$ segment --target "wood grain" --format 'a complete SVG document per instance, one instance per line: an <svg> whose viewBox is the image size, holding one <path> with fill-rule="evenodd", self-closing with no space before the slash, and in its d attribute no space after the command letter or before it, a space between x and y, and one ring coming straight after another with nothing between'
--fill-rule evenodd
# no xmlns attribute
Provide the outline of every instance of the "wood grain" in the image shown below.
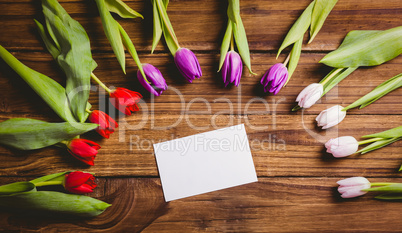
<svg viewBox="0 0 402 233"><path fill-rule="evenodd" d="M109 86L124 87L138 91L144 95L143 111L158 113L179 114L184 111L190 114L204 114L209 111L213 115L225 109L233 107L233 113L246 115L266 113L289 114L291 109L295 104L296 97L301 90L311 83L318 82L332 69L318 62L325 54L303 54L295 74L286 86L278 95L274 96L263 92L263 88L259 81L262 76L270 66L276 63L275 54L256 53L252 55L253 70L258 74L253 76L244 70L240 87L224 87L221 74L217 72L219 59L217 54L198 54L204 76L190 84L178 72L171 57L167 54L147 55L141 55L142 62L151 63L161 70L170 88L159 97L151 97L138 81L136 75L137 69L133 61L129 60L126 77L122 72L113 54L95 53L94 57L99 66L94 73ZM359 68L324 97L320 103L307 110L306 113L317 115L323 110L335 104L346 106L352 103L386 80L402 72L402 57L399 57L380 66L365 68ZM24 113L48 115L51 110L22 80L5 62L0 61L0 112L11 113ZM63 74L52 59L50 54L38 52L32 53L15 52L15 56L28 66L55 79L64 85L65 79ZM402 89L397 89L370 106L360 110L356 109L350 110L347 114L376 114L380 115L391 114L402 114ZM94 108L107 109L107 101L103 90L99 90L100 86L94 85L90 101Z"/></svg>
<svg viewBox="0 0 402 233"><path fill-rule="evenodd" d="M402 12L402 6L399 0L388 0L386 4L380 1L364 0L355 1L349 0L344 0L338 2L326 21L325 25L311 45L304 46L304 50L311 51L323 50L327 51L336 49L346 34L352 30L382 30L400 26L400 16ZM197 0L179 0L169 2L168 13L181 46L196 50L203 50L218 51L222 40L227 17L226 13L227 5L226 1L203 0L201 5ZM288 30L311 0L291 0L284 3L273 0L256 1L250 0L242 0L241 5L241 15L246 29L251 50L272 51L278 49ZM0 44L14 50L43 50L39 37L35 32L35 25L32 18L42 19L40 1L28 0L11 1L7 0L0 0L2 10L0 14L1 25L0 30L3 34L0 39ZM80 22L88 32L94 50L111 51L111 48L104 34L98 14L95 2L88 0L83 1L75 0L60 1L62 5L71 16ZM144 15L144 20L137 19L119 20L130 36L139 50L150 52L152 36L152 10L150 1L125 1L130 6ZM166 51L166 46L161 44L157 47L157 51Z"/></svg>
<svg viewBox="0 0 402 233"><path fill-rule="evenodd" d="M356 199L342 200L336 190L336 183L338 179L332 178L259 178L259 182L166 203L164 201L159 179L147 178L101 178L96 180L99 186L91 196L105 201L112 204L103 214L93 220L40 219L33 217L29 218L12 214L0 213L0 230L7 231L48 232L55 232L61 229L65 232L206 232L310 232L314 231L327 232L399 232L402 225L400 218L400 203L385 202L373 199L374 193ZM402 178L394 179L377 179L369 179L373 182L383 181L402 182ZM5 179L1 177L0 182L4 183Z"/></svg>
<svg viewBox="0 0 402 233"><path fill-rule="evenodd" d="M276 60L276 52L289 29L311 0L263 0L259 1L241 0L241 14L250 45L252 69L258 75L252 76L245 70L239 87L224 88L221 75L217 72L220 46L227 20L226 12L227 2L212 0L170 0L168 12L181 46L192 49L199 59L204 77L189 84L178 72L163 40L158 45L155 54L150 54L152 39L152 13L150 1L124 0L127 4L144 15L145 19L122 19L115 15L133 40L143 63L151 63L161 70L170 88L159 97L151 97L136 79L136 64L127 54L127 76L123 74L104 34L95 2L91 0L59 0L62 5L87 31L90 38L94 58L98 64L95 74L110 87L123 87L138 91L144 95L144 101L140 103L141 111L127 117L119 115L108 103L103 91L95 84L89 100L94 109L104 110L119 121L120 128L107 141L92 131L83 137L102 144L93 167L87 167L72 157L67 151L54 147L31 151L20 151L0 146L0 185L17 181L29 180L42 175L69 170L84 170L96 173L98 187L91 196L113 204L103 215L90 220L62 219L58 218L44 219L30 215L17 215L0 211L0 232L274 232L400 232L402 227L400 219L400 203L373 200L373 194L350 200L342 200L336 190L336 180L352 176L366 176L372 181L402 182L401 174L398 170L402 162L402 140L365 155L355 155L342 159L335 159L325 152L323 144L330 138L349 135L359 140L361 136L389 129L402 124L402 90L396 90L366 108L350 110L344 121L338 126L324 132L315 126L314 119L319 112L335 104L348 105L384 81L402 72L402 56L380 66L358 69L323 98L320 103L303 112L290 112L297 94L310 83L317 82L332 69L317 62L329 52L337 48L350 30L383 30L401 25L402 0L375 1L369 0L340 0L337 4L312 44L306 46L307 34L298 68L289 84L276 97L263 93L259 80L270 66L285 59L288 49ZM259 182L166 203L164 200L152 144L242 123L245 123ZM64 85L66 78L44 48L32 19L43 21L40 1L28 0L0 0L0 44L10 51L26 65L53 78ZM0 60L0 121L17 117L27 117L55 122L61 121L52 111L4 62Z"/></svg>
<svg viewBox="0 0 402 233"><path fill-rule="evenodd" d="M152 145L156 143L187 136L220 128L243 123L245 124L258 176L300 176L307 177L322 176L341 177L359 175L383 177L400 176L397 172L402 162L400 154L402 147L402 141L396 142L391 145L376 151L363 155L357 155L342 159L336 159L325 153L323 143L332 138L340 136L354 136L359 140L361 136L372 133L382 131L399 126L402 119L401 115L381 116L374 115L368 116L349 116L338 126L326 131L322 131L315 128L314 116L308 115L254 115L242 116L184 115L160 114L151 117L136 115L121 119L118 132L112 135L110 139L102 141L96 133L88 134L84 137L100 143L102 147L97 156L94 167L86 167L76 160L66 151L59 148L50 148L28 152L12 150L0 146L0 160L5 162L0 165L0 176L10 175L14 176L44 174L79 168L94 172L99 176L158 176ZM14 116L8 114L1 116L1 120Z"/></svg>

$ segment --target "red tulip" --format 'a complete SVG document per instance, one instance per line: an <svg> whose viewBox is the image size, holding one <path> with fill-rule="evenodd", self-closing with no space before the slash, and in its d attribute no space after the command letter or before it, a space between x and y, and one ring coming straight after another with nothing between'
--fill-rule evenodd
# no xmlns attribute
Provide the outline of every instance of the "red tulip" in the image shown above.
<svg viewBox="0 0 402 233"><path fill-rule="evenodd" d="M95 111L92 111L89 117L89 121L96 124L99 124L99 126L96 130L99 134L106 138L109 138L110 136L115 130L118 126L117 122L112 118L110 116L103 112L98 110L93 110Z"/></svg>
<svg viewBox="0 0 402 233"><path fill-rule="evenodd" d="M140 93L123 88L118 88L111 92L110 95L110 100L112 105L116 108L123 113L127 115L131 115L131 112L138 111L139 111L137 104L142 97Z"/></svg>
<svg viewBox="0 0 402 233"><path fill-rule="evenodd" d="M81 161L89 165L94 165L94 160L98 152L98 151L101 147L97 143L84 139L73 139L68 143L67 148L68 146L68 151L76 158Z"/></svg>
<svg viewBox="0 0 402 233"><path fill-rule="evenodd" d="M65 175L65 179L63 185L67 191L77 194L84 194L93 192L93 189L97 187L94 176L92 174L83 172L81 171L75 171Z"/></svg>

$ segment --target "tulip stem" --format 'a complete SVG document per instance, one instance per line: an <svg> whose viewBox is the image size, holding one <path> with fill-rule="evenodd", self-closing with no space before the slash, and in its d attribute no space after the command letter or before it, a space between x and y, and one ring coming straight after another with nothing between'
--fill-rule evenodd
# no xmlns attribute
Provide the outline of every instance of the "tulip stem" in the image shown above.
<svg viewBox="0 0 402 233"><path fill-rule="evenodd" d="M286 66L290 59L290 57L291 53L289 53L283 64L285 66Z"/></svg>
<svg viewBox="0 0 402 233"><path fill-rule="evenodd" d="M234 51L234 40L233 35L232 33L230 44L231 51Z"/></svg>
<svg viewBox="0 0 402 233"><path fill-rule="evenodd" d="M337 69L328 76L321 82L320 82L323 86L335 76L341 71L343 70L343 68L339 68Z"/></svg>
<svg viewBox="0 0 402 233"><path fill-rule="evenodd" d="M112 91L101 81L97 78L95 74L91 72L91 76L94 81L96 82L110 94Z"/></svg>
<svg viewBox="0 0 402 233"><path fill-rule="evenodd" d="M383 140L383 138L374 138L366 140L362 141L359 141L358 144L360 145L367 144L373 142L380 141L378 140Z"/></svg>
<svg viewBox="0 0 402 233"><path fill-rule="evenodd" d="M48 181L40 182L35 184L36 187L46 186L55 185L62 185L63 183L63 181L59 181L61 180L57 181Z"/></svg>
<svg viewBox="0 0 402 233"><path fill-rule="evenodd" d="M387 183L381 182L377 182L375 183L371 183L371 186L385 186L395 184L399 184L397 183Z"/></svg>
<svg viewBox="0 0 402 233"><path fill-rule="evenodd" d="M163 14L161 2L161 0L156 0L157 7L159 11L159 15L162 19L164 23L166 28L173 40L177 47L178 48L180 48L180 46L176 37L174 33L173 34L173 29L169 27L168 20L166 18L165 14Z"/></svg>
<svg viewBox="0 0 402 233"><path fill-rule="evenodd" d="M59 143L66 145L68 148L68 146L70 142L71 141L64 140L59 142ZM61 146L60 145L60 147L61 147Z"/></svg>
<svg viewBox="0 0 402 233"><path fill-rule="evenodd" d="M291 110L292 112L297 111L303 108L298 105L297 105Z"/></svg>

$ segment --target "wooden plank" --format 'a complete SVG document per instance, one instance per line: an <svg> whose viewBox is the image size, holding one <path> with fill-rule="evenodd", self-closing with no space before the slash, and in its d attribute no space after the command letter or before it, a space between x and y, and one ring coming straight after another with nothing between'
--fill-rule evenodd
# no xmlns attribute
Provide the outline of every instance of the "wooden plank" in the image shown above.
<svg viewBox="0 0 402 233"><path fill-rule="evenodd" d="M98 92L96 84L89 100L95 108L108 109L113 117L118 118L120 126L110 139L103 139L95 131L82 136L102 145L93 168L86 166L72 157L66 150L54 147L31 151L20 151L0 146L0 185L30 179L42 175L69 170L84 170L96 173L98 187L91 196L113 204L104 214L91 220L49 219L0 212L0 232L11 232L199 232L401 232L400 204L374 200L374 193L352 200L342 200L336 190L336 181L344 177L366 176L373 182L402 182L400 171L402 140L365 155L356 155L341 159L335 159L325 152L323 144L330 138L349 135L356 137L389 129L401 125L402 115L402 90L396 90L365 109L349 111L345 120L337 127L323 132L315 126L314 118L322 110L336 104L348 105L387 79L401 72L402 56L378 67L360 68L324 97L321 103L304 112L290 113L297 95L309 83L317 82L332 69L317 62L328 52L337 48L346 34L352 30L383 30L401 25L402 0L375 1L369 0L352 1L348 0L339 1L325 23L323 28L311 45L303 45L303 53L296 73L288 85L276 97L263 93L259 80L270 66L285 59L287 51L276 61L275 54L288 30L311 0L265 0L259 1L241 0L241 14L248 36L253 70L257 75L253 76L244 71L240 87L223 88L221 75L217 73L220 45L226 24L227 1L203 0L170 0L168 12L181 45L193 49L200 61L204 76L190 85L178 72L162 39L154 55L149 54L152 40L152 13L150 1L123 0L129 5L143 14L146 19L118 19L135 43L142 62L153 64L161 70L170 88L161 97L152 98L136 79L136 65L127 54L127 77L124 76L105 36L94 1L60 0L63 7L85 27L91 40L94 57L99 66L94 73L110 86L123 87L139 91L144 95L141 111L128 117L118 116L113 107L109 109L103 92ZM242 123L245 123L259 182L166 203L163 196L152 144ZM0 0L0 44L29 66L54 78L64 85L64 76L41 43L33 19L43 20L40 1L28 0ZM27 117L55 122L61 121L42 101L4 62L0 60L0 122L14 117Z"/></svg>
<svg viewBox="0 0 402 233"><path fill-rule="evenodd" d="M346 34L352 30L382 30L400 26L400 16L402 12L402 0L389 0L385 5L381 1L361 0L359 1L339 1L328 18L323 28L311 45L303 47L307 51L326 51L336 49ZM201 5L197 0L184 1L170 1L168 12L181 46L196 50L205 50L218 51L222 39L227 18L226 13L227 5L225 1L204 0ZM288 30L311 0L296 0L282 1L267 0L263 1L243 0L241 4L241 13L248 36L251 50L276 51L279 47ZM24 0L15 1L1 0L0 4L2 8L0 15L2 36L0 38L0 44L14 50L44 50L35 29L33 18L42 19L40 1ZM95 1L87 1L69 0L60 2L71 15L82 24L88 32L94 50L112 50L105 36L98 15ZM130 6L145 15L145 20L127 20L119 19L139 50L149 53L151 47L152 33L152 11L150 1L125 1ZM157 47L157 51L166 51L166 46L161 44Z"/></svg>
<svg viewBox="0 0 402 233"><path fill-rule="evenodd" d="M313 115L251 115L247 116L209 115L189 115L185 116L168 114L160 114L150 117L137 114L120 120L118 131L108 139L103 140L94 131L82 137L99 142L102 147L95 161L95 167L85 166L62 149L53 147L34 151L19 151L0 147L0 176L30 176L68 170L84 169L95 173L99 176L158 176L152 145L156 143L234 125L245 123L256 169L259 176L273 177L278 176L317 177L326 176L333 177L363 175L382 177L399 176L398 170L402 162L401 154L402 141L396 142L382 149L363 155L357 155L342 159L335 159L330 155L325 153L324 143L331 138L342 136L353 136L359 140L361 136L382 131L399 126L402 119L402 115L393 115L349 116L338 126L324 132L316 128ZM11 114L0 114L0 121L15 117ZM243 138L236 143L241 148ZM37 116L28 115L24 117L41 118ZM204 146L211 146L205 141Z"/></svg>
<svg viewBox="0 0 402 233"><path fill-rule="evenodd" d="M136 67L134 61L129 60L126 78L122 72L113 54L97 53L93 55L100 66L93 72L109 86L130 88L138 91L144 95L144 103L142 103L142 111L157 114L179 114L183 112L190 114L215 114L220 112L224 109L233 109L233 113L246 115L259 114L289 114L291 109L295 104L295 98L302 89L311 83L320 81L331 69L325 65L317 63L325 54L303 54L295 74L287 86L276 96L265 94L259 80L268 68L277 61L274 54L266 54L258 53L252 55L253 68L257 75L253 76L244 71L240 87L224 87L221 74L216 72L218 64L218 56L214 54L204 54L198 55L203 71L203 77L190 84L182 77L176 68L172 58L168 54L142 55L142 62L152 64L159 68L164 75L170 88L159 97L153 97L141 86L136 77ZM380 66L368 68L359 68L323 98L321 103L314 106L304 113L316 115L321 111L335 104L346 106L372 90L379 84L401 72L402 57L399 57ZM43 114L54 120L59 119L16 73L12 71L5 62L0 61L0 113ZM31 53L17 52L15 56L28 66L55 79L64 85L64 75L49 54L40 52ZM382 98L370 106L361 110L355 109L348 111L348 114L356 114L360 115L375 114L379 115L388 114L402 114L402 90L399 89ZM94 90L89 100L95 110L101 105L102 110L108 107L104 103L108 103L103 91L97 91L98 86L94 84Z"/></svg>
<svg viewBox="0 0 402 233"><path fill-rule="evenodd" d="M62 229L66 232L82 232L86 231L97 232L247 232L310 232L314 231L325 232L399 232L402 226L400 219L400 207L398 203L382 202L372 198L376 195L371 193L355 199L342 200L336 190L338 178L260 178L258 182L174 201L168 203L164 202L163 195L159 179L145 178L98 178L97 182L99 186L90 196L100 199L112 204L102 215L90 220L46 219L35 217L30 217L0 212L0 231L54 232ZM402 178L372 178L371 182L402 182ZM23 179L10 179L0 178L1 184Z"/></svg>

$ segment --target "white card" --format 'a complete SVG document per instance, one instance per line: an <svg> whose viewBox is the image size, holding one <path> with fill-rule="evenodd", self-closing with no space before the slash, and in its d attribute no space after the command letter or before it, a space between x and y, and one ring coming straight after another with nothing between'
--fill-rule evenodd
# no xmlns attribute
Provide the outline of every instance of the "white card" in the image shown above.
<svg viewBox="0 0 402 233"><path fill-rule="evenodd" d="M258 181L244 125L242 124L182 138L160 143L154 145L155 154L164 194L166 202L191 196L236 186Z"/></svg>

